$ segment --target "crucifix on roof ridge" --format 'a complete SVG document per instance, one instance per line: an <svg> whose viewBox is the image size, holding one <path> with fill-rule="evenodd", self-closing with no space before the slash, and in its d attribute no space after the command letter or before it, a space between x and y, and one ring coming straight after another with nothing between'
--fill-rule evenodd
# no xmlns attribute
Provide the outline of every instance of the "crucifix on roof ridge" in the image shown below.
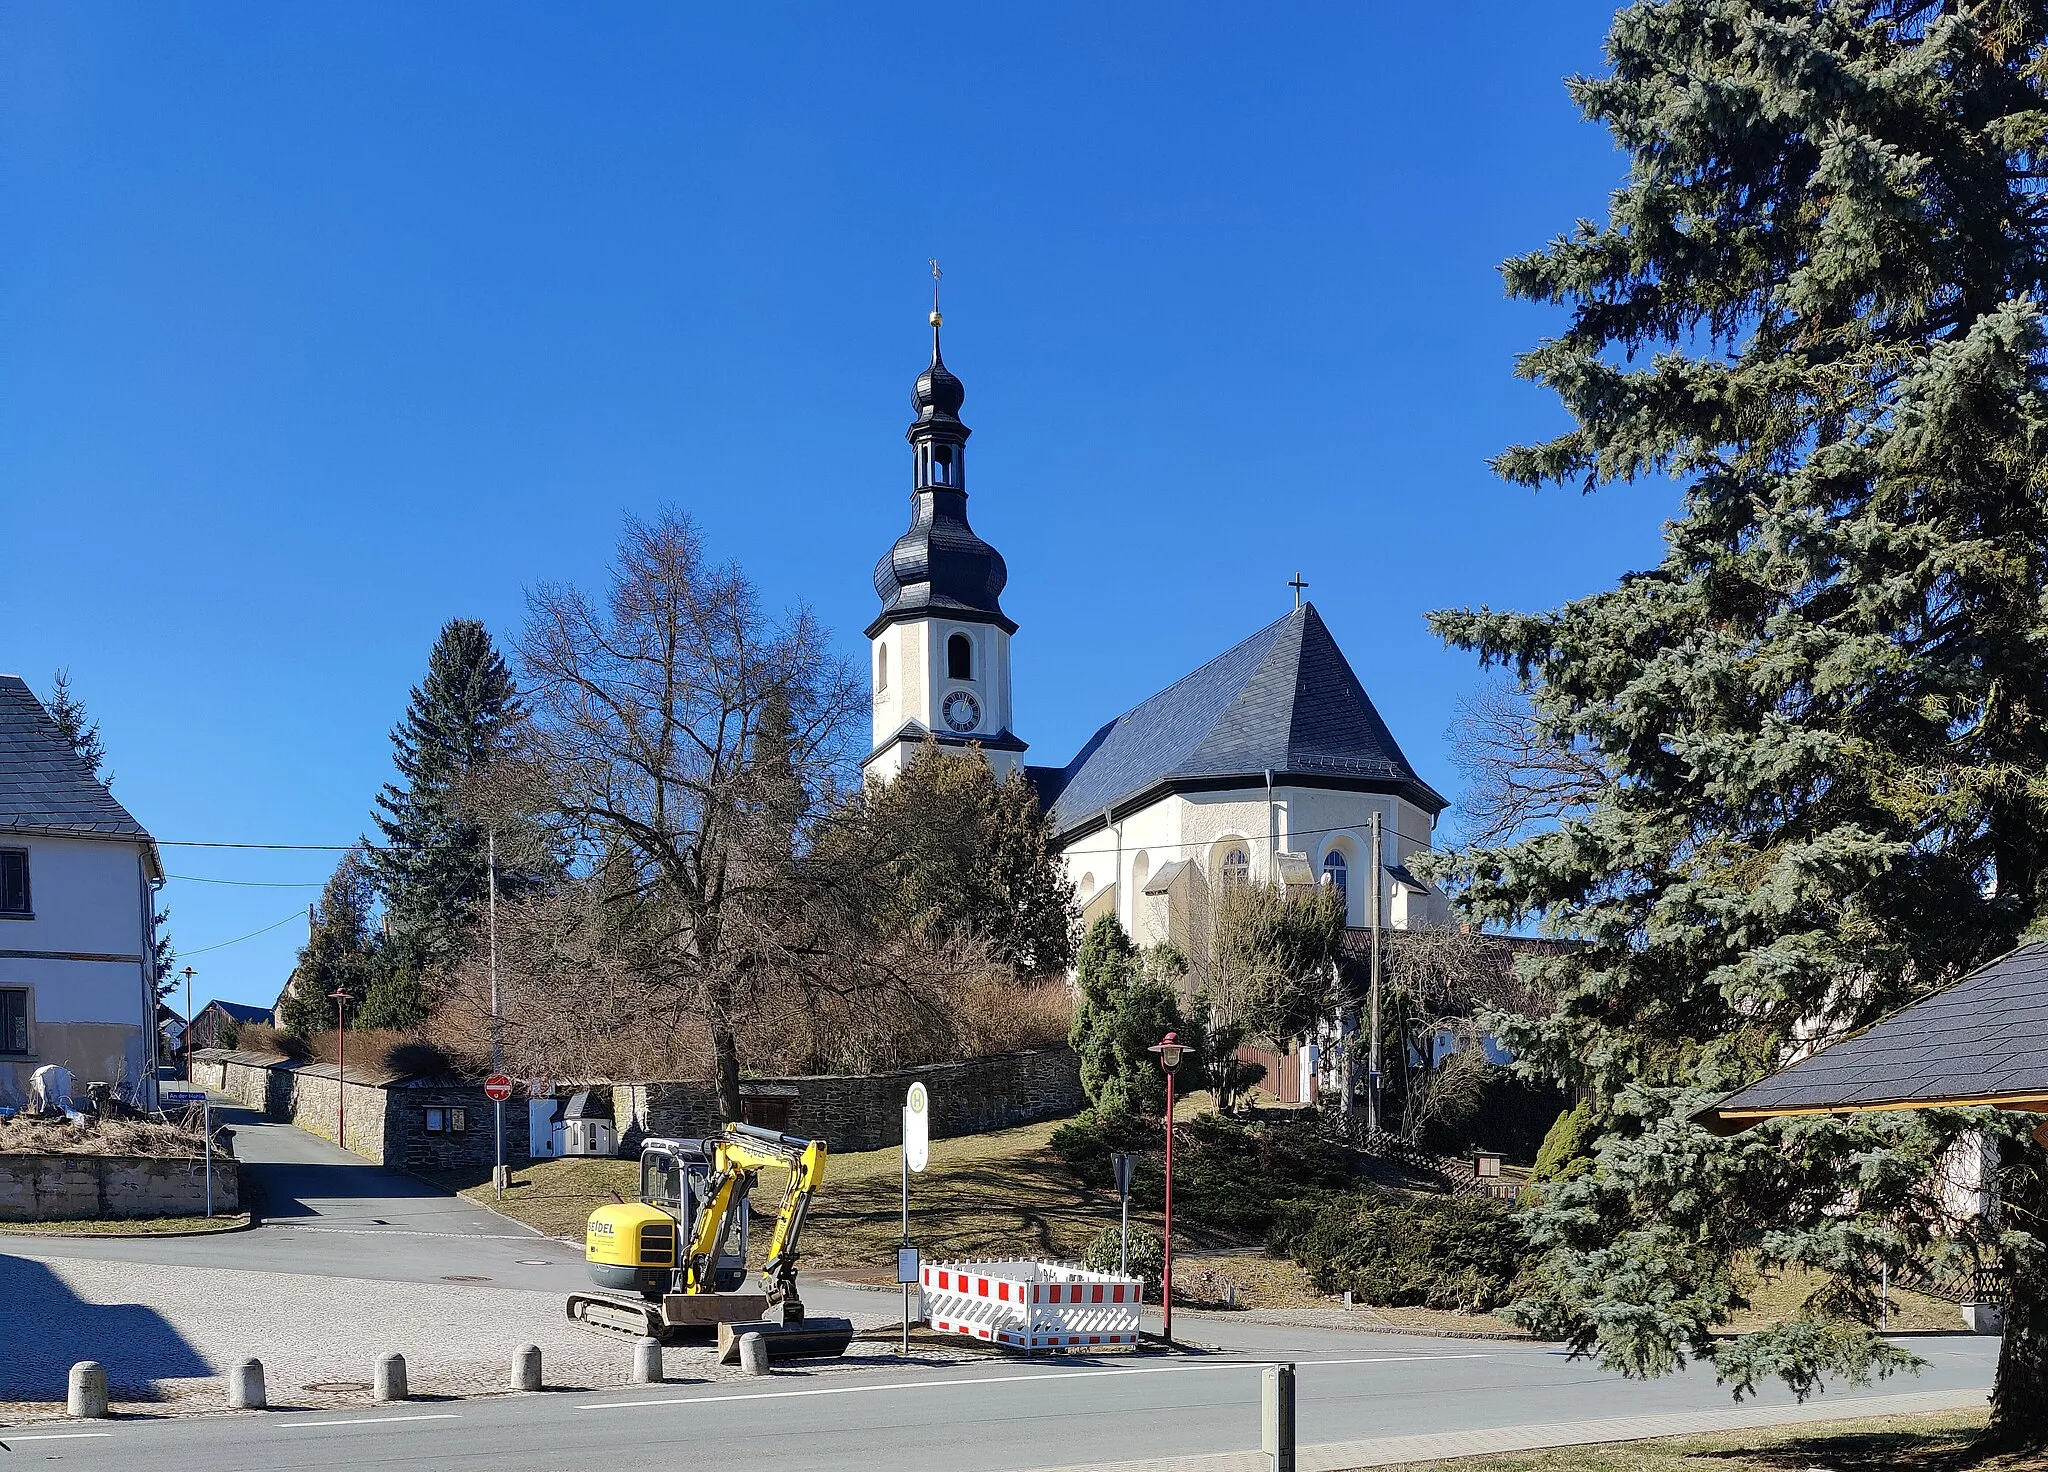
<svg viewBox="0 0 2048 1472"><path fill-rule="evenodd" d="M1295 601L1295 608L1300 609L1302 602L1302 593L1309 586L1298 570L1293 579L1286 585L1294 589Z"/></svg>

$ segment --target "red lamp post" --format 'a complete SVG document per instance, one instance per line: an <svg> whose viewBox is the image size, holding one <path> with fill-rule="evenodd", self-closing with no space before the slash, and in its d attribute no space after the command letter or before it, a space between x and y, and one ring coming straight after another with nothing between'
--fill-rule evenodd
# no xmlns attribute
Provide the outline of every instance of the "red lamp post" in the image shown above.
<svg viewBox="0 0 2048 1472"><path fill-rule="evenodd" d="M1147 1050L1157 1054L1166 1077L1165 1132L1165 1189L1162 1287L1163 1337L1171 1343L1171 1250L1173 1155L1173 1124L1175 1077L1186 1050L1174 1031L1169 1031L1161 1042Z"/></svg>
<svg viewBox="0 0 2048 1472"><path fill-rule="evenodd" d="M343 989L339 988L328 995L337 1002L337 1038L338 1060L337 1095L337 1143L346 1150L345 1133L345 1018L344 1009L350 995Z"/></svg>

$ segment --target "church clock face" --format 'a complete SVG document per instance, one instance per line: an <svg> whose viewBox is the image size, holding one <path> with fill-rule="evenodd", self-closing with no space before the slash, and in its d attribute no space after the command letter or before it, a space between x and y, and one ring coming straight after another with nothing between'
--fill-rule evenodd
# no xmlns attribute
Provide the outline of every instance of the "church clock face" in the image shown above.
<svg viewBox="0 0 2048 1472"><path fill-rule="evenodd" d="M976 729L981 721L982 711L978 700L972 693L965 691L954 691L946 697L941 710L948 726L957 732L967 732Z"/></svg>

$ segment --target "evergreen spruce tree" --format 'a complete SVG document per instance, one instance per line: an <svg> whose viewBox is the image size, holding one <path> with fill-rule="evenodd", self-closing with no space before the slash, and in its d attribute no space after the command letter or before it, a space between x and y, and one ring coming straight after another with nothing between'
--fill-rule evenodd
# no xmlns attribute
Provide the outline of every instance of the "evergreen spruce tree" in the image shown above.
<svg viewBox="0 0 2048 1472"><path fill-rule="evenodd" d="M336 991L347 994L340 1011L354 1026L379 965L372 919L374 898L372 870L360 848L345 855L325 887L319 904L314 908L308 940L302 948L281 1011L280 1025L284 1031L302 1037L334 1027L337 1013Z"/></svg>
<svg viewBox="0 0 2048 1472"><path fill-rule="evenodd" d="M94 780L110 786L112 778L105 770L106 754L98 726L72 688L68 670L62 669L55 672L47 709L55 725ZM169 913L166 907L154 910L152 916L155 938L150 964L155 993L160 1001L173 990L176 954L168 932Z"/></svg>
<svg viewBox="0 0 2048 1472"><path fill-rule="evenodd" d="M418 973L450 956L487 893L486 834L461 813L460 782L502 757L522 709L511 675L482 622L456 618L444 626L431 652L426 678L413 689L407 714L393 731L394 763L402 780L377 795L375 820L384 842L369 855L387 912L390 935L406 966ZM528 888L525 872L500 865L500 893Z"/></svg>
<svg viewBox="0 0 2048 1472"><path fill-rule="evenodd" d="M90 718L85 707L72 690L68 670L60 669L54 675L48 712L61 733L96 781L110 783L110 778L104 774L105 753L97 723Z"/></svg>
<svg viewBox="0 0 2048 1472"><path fill-rule="evenodd" d="M1081 944L1076 976L1077 998L1068 1040L1078 1057L1082 1089L1098 1116L1158 1116L1164 1109L1165 1077L1150 1048L1173 1030L1191 1050L1189 1074L1202 1073L1204 1049L1199 1029L1183 1018L1174 985L1147 965L1148 953L1138 952L1114 915L1103 914L1091 924Z"/></svg>
<svg viewBox="0 0 2048 1472"><path fill-rule="evenodd" d="M2044 337L2048 11L2036 3L1935 4L1917 0L1641 0L1618 15L1608 39L1609 74L1569 84L1587 116L1606 125L1631 162L1604 224L1588 223L1504 268L1511 295L1568 308L1566 329L1519 360L1520 374L1556 391L1575 423L1552 441L1507 451L1496 466L1513 483L1597 486L1670 475L1685 489L1660 565L1547 614L1455 611L1434 620L1450 641L1525 676L1547 734L1595 755L1612 777L1591 808L1552 831L1465 857L1467 915L1512 924L1532 917L1589 943L1584 954L1539 962L1559 1010L1511 1036L1519 1056L1587 1092L1591 1157L1548 1187L1527 1225L1545 1255L1544 1286L1519 1312L1628 1372L1659 1373L1696 1354L1741 1388L1773 1375L1804 1391L1822 1374L1880 1372L1909 1359L1875 1334L1877 1278L1944 1250L1929 1167L1966 1119L1897 1114L1780 1121L1723 1141L1688 1121L1694 1110L1785 1061L1796 1041L1859 1026L2015 943L2048 909L2048 337ZM2015 1116L1990 1116L2005 1138L2003 1263L2011 1285L1992 1421L2005 1439L2039 1442L2048 1428L2048 1162ZM1713 1333L1739 1305L1736 1259L1814 1269L1825 1285L1790 1325L1725 1341Z"/></svg>

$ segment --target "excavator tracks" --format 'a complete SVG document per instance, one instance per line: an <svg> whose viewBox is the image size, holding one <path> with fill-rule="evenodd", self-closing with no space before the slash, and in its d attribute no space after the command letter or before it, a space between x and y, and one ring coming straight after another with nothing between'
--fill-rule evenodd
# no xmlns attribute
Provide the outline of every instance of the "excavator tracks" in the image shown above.
<svg viewBox="0 0 2048 1472"><path fill-rule="evenodd" d="M569 1295L566 1308L567 1316L572 1322L600 1332L616 1334L636 1340L648 1337L664 1339L666 1334L661 1305L622 1295L580 1293Z"/></svg>

